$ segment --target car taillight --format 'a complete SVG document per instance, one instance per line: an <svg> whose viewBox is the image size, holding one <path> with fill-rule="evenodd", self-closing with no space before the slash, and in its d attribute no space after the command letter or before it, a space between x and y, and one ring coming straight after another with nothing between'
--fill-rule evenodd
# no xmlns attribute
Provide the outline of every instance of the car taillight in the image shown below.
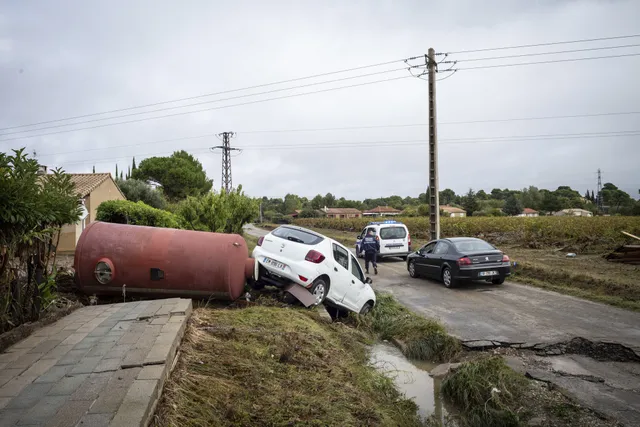
<svg viewBox="0 0 640 427"><path fill-rule="evenodd" d="M407 235L408 241L408 245L411 246L411 238L409 232Z"/></svg>
<svg viewBox="0 0 640 427"><path fill-rule="evenodd" d="M503 254L502 261L503 263L510 262L510 258L506 255Z"/></svg>
<svg viewBox="0 0 640 427"><path fill-rule="evenodd" d="M467 257L463 257L459 259L458 258L457 263L459 266L472 265L472 261Z"/></svg>
<svg viewBox="0 0 640 427"><path fill-rule="evenodd" d="M307 254L304 260L314 263L318 264L324 261L325 260L325 256L319 252L314 250L310 250Z"/></svg>
<svg viewBox="0 0 640 427"><path fill-rule="evenodd" d="M262 246L263 240L264 242L264 236L263 236L259 238L257 242L257 246Z"/></svg>

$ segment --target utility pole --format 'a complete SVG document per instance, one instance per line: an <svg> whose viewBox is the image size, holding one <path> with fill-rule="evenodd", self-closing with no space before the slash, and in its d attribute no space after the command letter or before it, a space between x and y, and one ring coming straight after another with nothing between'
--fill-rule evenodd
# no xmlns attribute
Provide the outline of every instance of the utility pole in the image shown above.
<svg viewBox="0 0 640 427"><path fill-rule="evenodd" d="M436 97L436 69L435 52L433 48L429 48L428 53L425 59L428 70L428 102L429 124L429 196L430 235L431 240L440 239L439 191L438 174L437 132Z"/></svg>
<svg viewBox="0 0 640 427"><path fill-rule="evenodd" d="M601 171L599 168L597 172L598 177L597 188L597 194L596 199L598 212L601 214L603 213L603 209L602 190L602 186Z"/></svg>
<svg viewBox="0 0 640 427"><path fill-rule="evenodd" d="M222 139L223 144L219 146L211 147L210 150L221 149L222 151L222 169L221 190L227 193L231 192L233 188L232 184L231 163L231 152L236 151L240 152L242 150L235 148L231 148L230 143L231 138L235 136L235 132L223 132L217 135Z"/></svg>

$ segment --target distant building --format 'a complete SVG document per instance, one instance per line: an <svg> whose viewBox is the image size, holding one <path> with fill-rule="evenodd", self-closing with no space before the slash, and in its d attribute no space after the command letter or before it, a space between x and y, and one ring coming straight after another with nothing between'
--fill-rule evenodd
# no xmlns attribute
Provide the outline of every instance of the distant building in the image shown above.
<svg viewBox="0 0 640 427"><path fill-rule="evenodd" d="M79 197L83 206L80 220L75 224L69 224L62 227L59 242L57 248L57 253L69 253L75 251L77 241L85 227L96 219L97 208L102 202L110 200L126 200L126 198L117 185L109 173L96 173L94 174L69 174L75 186L75 190Z"/></svg>
<svg viewBox="0 0 640 427"><path fill-rule="evenodd" d="M447 205L441 205L440 207L440 211L445 213L449 215L451 217L466 217L466 211L460 208Z"/></svg>
<svg viewBox="0 0 640 427"><path fill-rule="evenodd" d="M571 216L592 217L593 213L589 211L582 209L577 208L573 208L571 209L565 209L554 213L555 216Z"/></svg>
<svg viewBox="0 0 640 427"><path fill-rule="evenodd" d="M380 206L363 212L363 216L376 217L393 216L397 216L401 214L401 211L391 207L387 206Z"/></svg>
<svg viewBox="0 0 640 427"><path fill-rule="evenodd" d="M321 210L327 218L362 218L363 213L357 209L353 208L327 208L326 206Z"/></svg>
<svg viewBox="0 0 640 427"><path fill-rule="evenodd" d="M529 208L524 208L522 213L516 216L521 217L537 217L539 216L539 212L533 209Z"/></svg>
<svg viewBox="0 0 640 427"><path fill-rule="evenodd" d="M323 209L322 211L321 209L319 210L313 210L317 217L322 217L326 216L326 214ZM293 218L299 218L300 213L304 210L293 210L295 211L288 216L291 216Z"/></svg>

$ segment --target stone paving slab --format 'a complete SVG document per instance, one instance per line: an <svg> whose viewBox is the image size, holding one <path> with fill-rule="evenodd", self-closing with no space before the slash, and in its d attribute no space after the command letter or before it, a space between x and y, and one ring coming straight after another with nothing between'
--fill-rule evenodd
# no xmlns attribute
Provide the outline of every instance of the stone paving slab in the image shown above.
<svg viewBox="0 0 640 427"><path fill-rule="evenodd" d="M50 325L45 326L0 354L0 426L14 426L31 425L65 427L79 426L146 426L153 412L169 373L192 310L191 299L170 298L166 299L84 307Z"/></svg>

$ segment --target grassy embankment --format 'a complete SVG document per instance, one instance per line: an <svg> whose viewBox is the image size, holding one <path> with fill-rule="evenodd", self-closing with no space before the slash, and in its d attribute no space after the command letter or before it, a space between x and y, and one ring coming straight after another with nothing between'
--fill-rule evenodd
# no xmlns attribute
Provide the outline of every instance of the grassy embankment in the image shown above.
<svg viewBox="0 0 640 427"><path fill-rule="evenodd" d="M458 426L517 426L540 414L553 425L568 426L581 417L594 417L589 412L574 405L563 396L509 369L499 356L487 356L481 353L463 353L457 340L449 336L439 323L413 314L387 294L379 294L377 307L367 317L353 316L345 323L329 323L321 317L319 311L284 306L269 297L258 298L259 303L246 308L227 309L199 308L195 310L182 344L178 363L166 386L154 420L156 426L312 425L369 426L424 426L416 414L416 405L399 394L390 378L386 377L369 364L367 345L380 338L398 342L403 352L410 357L433 361L468 360L444 379L442 392L458 411ZM565 417L567 408L571 409L570 417ZM426 425L438 425L433 419Z"/></svg>
<svg viewBox="0 0 640 427"><path fill-rule="evenodd" d="M258 305L242 309L195 309L182 345L179 362L167 385L157 412L155 424L159 426L210 426L261 425L420 426L421 422L416 414L416 406L397 391L392 381L369 365L366 344L372 338L367 332L338 323L328 323L320 318L317 310L262 306Z"/></svg>
<svg viewBox="0 0 640 427"><path fill-rule="evenodd" d="M441 228L443 237L452 236L470 236L486 239L505 251L516 263L512 280L640 312L640 267L606 261L602 256L625 242L627 238L619 231L628 231L636 235L640 234L640 217L604 217L584 218L562 217L543 217L539 218L443 218ZM307 219L295 221L300 225L310 227L351 247L359 230L366 224L367 220L342 220ZM424 243L426 221L421 218L407 218L402 220L409 228L415 249ZM578 254L576 258L566 258L566 252L574 252Z"/></svg>

